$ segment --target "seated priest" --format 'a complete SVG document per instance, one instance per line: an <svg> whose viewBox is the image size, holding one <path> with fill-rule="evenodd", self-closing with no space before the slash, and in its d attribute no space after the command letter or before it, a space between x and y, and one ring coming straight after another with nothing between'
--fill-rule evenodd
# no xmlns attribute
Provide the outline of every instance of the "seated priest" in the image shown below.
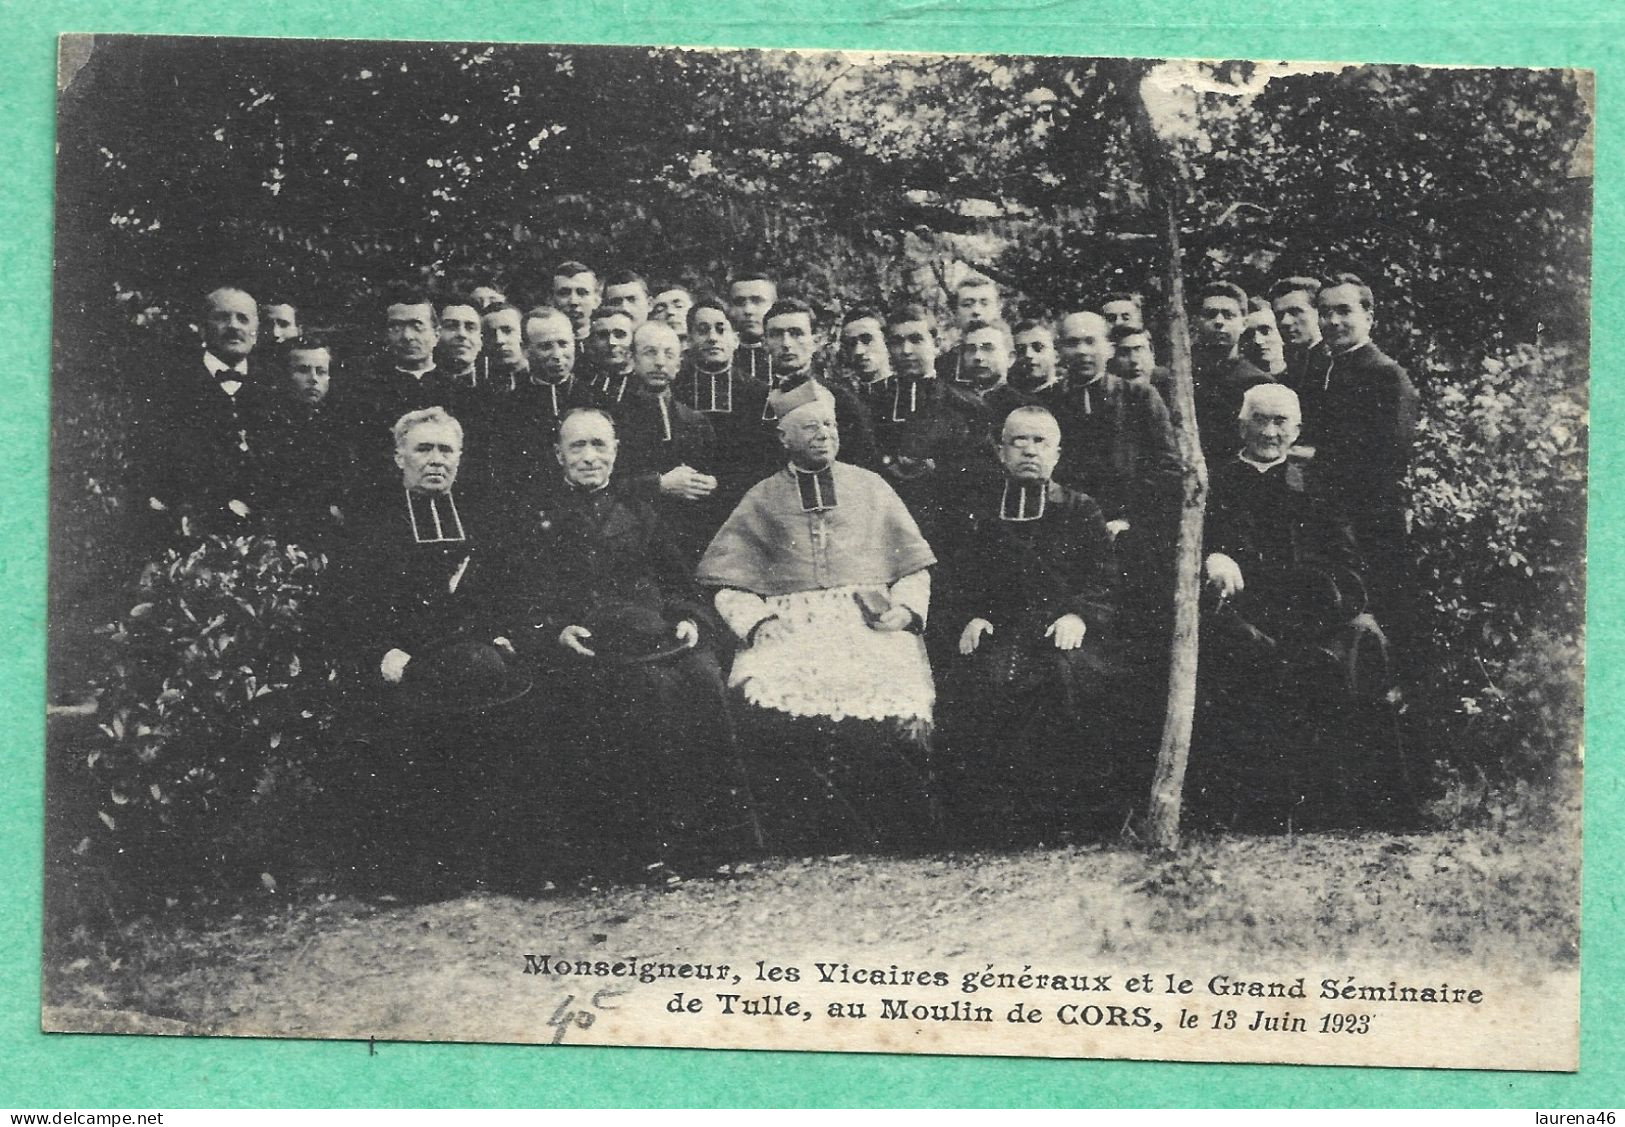
<svg viewBox="0 0 1625 1127"><path fill-rule="evenodd" d="M878 474L836 460L840 447L835 398L819 381L808 380L772 396L771 407L789 464L752 487L715 537L699 564L698 581L715 591L715 606L739 642L728 679L749 706L740 719L748 775L769 847L781 851L909 846L925 843L934 831L936 813L928 758L934 689L921 633L926 625L934 555L899 498Z"/></svg>
<svg viewBox="0 0 1625 1127"><path fill-rule="evenodd" d="M1192 756L1192 789L1216 820L1258 827L1396 824L1413 798L1406 782L1389 691L1387 638L1366 610L1362 563L1351 526L1313 474L1314 465L1291 452L1301 421L1297 394L1286 386L1269 382L1245 390L1240 415L1242 450L1213 469L1205 536L1205 576L1216 605L1204 616L1198 737Z"/></svg>
<svg viewBox="0 0 1625 1127"><path fill-rule="evenodd" d="M460 851L482 863L504 855L509 780L523 770L520 747L507 733L511 705L531 684L512 664L512 649L494 625L502 569L495 551L499 538L476 494L455 489L463 451L463 428L445 409L433 407L404 414L392 427L399 484L355 502L346 541L335 549L327 593L331 648L338 671L339 713L347 729L338 784L325 791L335 805L335 822L345 822L374 860L412 842L403 860L414 864L413 874L432 885L465 876L457 864Z"/></svg>
<svg viewBox="0 0 1625 1127"><path fill-rule="evenodd" d="M1049 409L1029 404L1007 414L996 453L1003 472L985 475L952 512L935 621L953 641L938 669L945 762L950 765L946 796L956 822L978 828L978 836L1004 844L1046 840L1078 830L1076 815L1099 804L1114 778L1106 692L1113 670L1110 650L1116 574L1111 537L1100 507L1090 496L1051 480L1063 444L1059 425Z"/></svg>
<svg viewBox="0 0 1625 1127"><path fill-rule="evenodd" d="M560 426L554 471L516 508L505 632L549 690L535 729L550 732L544 755L547 794L532 793L557 838L545 863L560 864L559 849L587 850L574 859L578 866L601 874L652 862L669 865L673 874L695 859L754 847L726 693L715 647L723 628L693 582L691 565L646 493L624 487L615 472L620 446L611 416L599 408L571 409ZM664 323L646 322L639 331L658 329L662 340L674 335Z"/></svg>

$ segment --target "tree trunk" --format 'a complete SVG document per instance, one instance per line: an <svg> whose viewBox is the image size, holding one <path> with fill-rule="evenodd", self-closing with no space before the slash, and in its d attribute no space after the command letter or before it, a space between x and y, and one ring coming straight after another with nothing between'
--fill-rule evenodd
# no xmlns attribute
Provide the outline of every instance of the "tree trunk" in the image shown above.
<svg viewBox="0 0 1625 1127"><path fill-rule="evenodd" d="M1181 260L1179 204L1183 194L1180 165L1167 143L1157 134L1141 89L1142 70L1135 77L1128 95L1131 132L1165 241L1165 291L1169 305L1169 357L1173 396L1170 406L1180 453L1185 466L1174 575L1174 616L1165 717L1149 803L1148 836L1152 847L1168 851L1178 848L1184 785L1196 705L1201 551L1208 476L1197 433L1190 345Z"/></svg>
<svg viewBox="0 0 1625 1127"><path fill-rule="evenodd" d="M1201 553L1208 476L1196 426L1189 332L1185 311L1176 206L1171 193L1162 200L1168 219L1167 238L1166 290L1171 307L1169 360L1174 401L1171 407L1181 456L1185 465L1174 574L1174 615L1166 709L1149 806L1149 839L1155 847L1169 851L1179 846L1183 793L1196 703Z"/></svg>

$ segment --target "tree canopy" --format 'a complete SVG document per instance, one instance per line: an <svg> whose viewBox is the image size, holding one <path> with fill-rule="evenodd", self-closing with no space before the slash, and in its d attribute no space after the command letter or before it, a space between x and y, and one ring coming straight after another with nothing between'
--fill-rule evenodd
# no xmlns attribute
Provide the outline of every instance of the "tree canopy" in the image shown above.
<svg viewBox="0 0 1625 1127"><path fill-rule="evenodd" d="M1146 74L1159 94L1160 122L1185 163L1187 268L1197 276L1225 273L1254 286L1270 275L1354 268L1379 288L1403 350L1557 331L1582 336L1588 299L1589 170L1583 166L1590 115L1573 72L1371 66L1309 72L1247 63L1126 63L1122 60L509 45L103 38L63 98L59 186L64 279L91 308L132 293L133 310L192 298L207 279L242 276L339 313L358 295L394 277L490 274L523 291L563 256L633 266L657 276L717 282L740 266L770 266L817 302L920 286L912 271L967 259L1051 309L1150 279L1157 226L1127 133L1127 100Z"/></svg>

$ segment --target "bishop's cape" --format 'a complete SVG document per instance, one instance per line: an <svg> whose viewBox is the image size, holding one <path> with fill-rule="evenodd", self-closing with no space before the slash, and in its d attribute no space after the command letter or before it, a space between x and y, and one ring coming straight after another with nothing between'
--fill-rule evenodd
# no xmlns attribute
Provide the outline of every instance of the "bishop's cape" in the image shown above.
<svg viewBox="0 0 1625 1127"><path fill-rule="evenodd" d="M860 598L873 607L900 604L915 612L922 627L929 609L929 571L937 559L902 502L879 474L836 461L816 474L788 466L753 486L716 535L699 564L698 582L718 590L717 609L741 638L772 615L779 621L736 657L729 680L754 705L799 716L930 722L934 690L922 640L916 631L877 631L868 627Z"/></svg>

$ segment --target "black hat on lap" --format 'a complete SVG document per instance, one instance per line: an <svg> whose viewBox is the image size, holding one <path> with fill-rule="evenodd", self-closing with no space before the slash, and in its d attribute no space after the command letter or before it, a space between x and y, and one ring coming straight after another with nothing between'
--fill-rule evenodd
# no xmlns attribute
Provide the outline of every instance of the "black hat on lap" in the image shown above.
<svg viewBox="0 0 1625 1127"><path fill-rule="evenodd" d="M623 664L661 661L685 652L689 647L676 639L673 626L657 611L640 605L618 603L599 606L582 624L591 634L584 644L595 653L599 661Z"/></svg>
<svg viewBox="0 0 1625 1127"><path fill-rule="evenodd" d="M524 696L532 687L531 680L509 666L502 653L491 644L466 641L454 643L415 657L406 666L397 696L407 710L426 713L457 714L483 711L510 703Z"/></svg>

